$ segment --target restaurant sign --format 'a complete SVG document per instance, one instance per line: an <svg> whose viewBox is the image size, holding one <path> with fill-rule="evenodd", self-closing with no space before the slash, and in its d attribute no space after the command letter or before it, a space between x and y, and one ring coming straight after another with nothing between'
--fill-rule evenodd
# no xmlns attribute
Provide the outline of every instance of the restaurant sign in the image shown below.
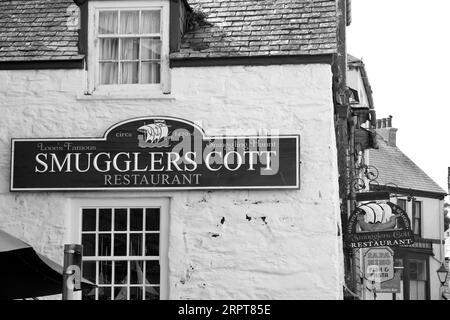
<svg viewBox="0 0 450 320"><path fill-rule="evenodd" d="M154 190L222 189L267 189L271 188L296 189L300 188L299 175L299 135L239 136L224 136L208 137L198 125L186 120L170 117L148 117L128 120L117 124L108 129L102 138L12 139L11 177L11 191L64 190L131 190L135 189Z"/></svg>
<svg viewBox="0 0 450 320"><path fill-rule="evenodd" d="M406 212L400 207L393 203L386 201L378 201L376 202L371 202L359 205L353 212L350 217L344 235L344 241L349 248L359 248L382 247L386 246L388 247L411 246L414 242L414 238L412 233L410 220Z"/></svg>

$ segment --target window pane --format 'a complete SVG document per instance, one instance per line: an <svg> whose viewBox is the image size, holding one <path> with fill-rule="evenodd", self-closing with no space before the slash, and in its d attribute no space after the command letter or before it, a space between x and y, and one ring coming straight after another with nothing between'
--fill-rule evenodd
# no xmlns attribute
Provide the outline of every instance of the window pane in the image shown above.
<svg viewBox="0 0 450 320"><path fill-rule="evenodd" d="M99 209L99 231L111 231L111 225L112 221L111 220L112 210L110 209Z"/></svg>
<svg viewBox="0 0 450 320"><path fill-rule="evenodd" d="M160 210L157 208L147 208L146 211L146 226L145 230L150 231L159 231L160 223Z"/></svg>
<svg viewBox="0 0 450 320"><path fill-rule="evenodd" d="M93 289L87 290L83 290L82 293L82 300L95 300L95 293L96 289L94 287Z"/></svg>
<svg viewBox="0 0 450 320"><path fill-rule="evenodd" d="M114 236L114 256L126 256L127 240L127 235L125 234L117 234L117 232Z"/></svg>
<svg viewBox="0 0 450 320"><path fill-rule="evenodd" d="M138 34L139 32L139 11L121 11L120 14L120 34Z"/></svg>
<svg viewBox="0 0 450 320"><path fill-rule="evenodd" d="M126 261L116 261L115 264L115 279L114 283L117 284L127 284L128 282L128 275L127 268L128 262Z"/></svg>
<svg viewBox="0 0 450 320"><path fill-rule="evenodd" d="M100 11L99 14L99 34L112 34L117 33L118 19L118 12L116 11Z"/></svg>
<svg viewBox="0 0 450 320"><path fill-rule="evenodd" d="M98 255L101 256L110 256L111 254L111 235L109 234L99 234L98 237Z"/></svg>
<svg viewBox="0 0 450 320"><path fill-rule="evenodd" d="M146 279L149 285L150 284L154 285L160 283L160 268L159 261L146 261Z"/></svg>
<svg viewBox="0 0 450 320"><path fill-rule="evenodd" d="M118 43L119 39L115 38L111 39L100 39L100 60L117 60L118 58Z"/></svg>
<svg viewBox="0 0 450 320"><path fill-rule="evenodd" d="M112 268L112 262L110 261L100 261L99 264L99 278L98 283L99 285L106 284L111 284Z"/></svg>
<svg viewBox="0 0 450 320"><path fill-rule="evenodd" d="M130 63L126 62L128 63L121 63L122 71L122 79L121 83L124 84L134 84L138 83L138 70L139 64L138 62L134 63Z"/></svg>
<svg viewBox="0 0 450 320"><path fill-rule="evenodd" d="M127 300L127 287L115 287L114 300Z"/></svg>
<svg viewBox="0 0 450 320"><path fill-rule="evenodd" d="M132 256L142 256L142 234L130 234L130 253L128 253Z"/></svg>
<svg viewBox="0 0 450 320"><path fill-rule="evenodd" d="M159 234L146 234L145 237L145 255L148 256L159 256Z"/></svg>
<svg viewBox="0 0 450 320"><path fill-rule="evenodd" d="M158 300L159 298L160 292L160 288L158 287L154 287L146 286L145 289L145 300Z"/></svg>
<svg viewBox="0 0 450 320"><path fill-rule="evenodd" d="M402 199L398 199L397 201L397 205L401 208L406 212L406 200Z"/></svg>
<svg viewBox="0 0 450 320"><path fill-rule="evenodd" d="M117 84L118 82L118 63L100 63L100 84Z"/></svg>
<svg viewBox="0 0 450 320"><path fill-rule="evenodd" d="M414 219L413 224L414 228L413 233L417 235L420 235L420 219Z"/></svg>
<svg viewBox="0 0 450 320"><path fill-rule="evenodd" d="M130 284L143 284L144 282L143 269L143 261L131 261L130 264Z"/></svg>
<svg viewBox="0 0 450 320"><path fill-rule="evenodd" d="M95 231L96 227L96 210L94 209L83 209L82 212L82 231Z"/></svg>
<svg viewBox="0 0 450 320"><path fill-rule="evenodd" d="M96 282L96 262L94 261L84 261L83 264L83 274L82 276L86 279L94 283Z"/></svg>
<svg viewBox="0 0 450 320"><path fill-rule="evenodd" d="M139 208L134 208L130 209L130 230L133 231L142 231L143 229L143 209Z"/></svg>
<svg viewBox="0 0 450 320"><path fill-rule="evenodd" d="M84 234L82 235L83 255L86 256L94 256L95 254L95 235L93 234Z"/></svg>
<svg viewBox="0 0 450 320"><path fill-rule="evenodd" d="M142 62L141 67L141 75L142 73L141 79L141 83L148 83L146 84L155 83L160 83L160 64L158 63L146 62Z"/></svg>
<svg viewBox="0 0 450 320"><path fill-rule="evenodd" d="M151 33L160 33L160 11L156 11L155 10L151 11L142 11L141 15L141 34L146 33L146 34Z"/></svg>
<svg viewBox="0 0 450 320"><path fill-rule="evenodd" d="M161 41L160 39L150 38L142 38L142 45L141 43L142 50L142 54L141 59L144 60L158 60L160 59L161 47Z"/></svg>
<svg viewBox="0 0 450 320"><path fill-rule="evenodd" d="M141 287L131 287L130 290L130 300L142 300L142 294L143 288Z"/></svg>
<svg viewBox="0 0 450 320"><path fill-rule="evenodd" d="M139 38L129 38L125 39L121 39L121 60L138 60L139 58Z"/></svg>
<svg viewBox="0 0 450 320"><path fill-rule="evenodd" d="M114 227L115 231L126 231L127 229L127 209L115 209L114 214L115 214L114 223Z"/></svg>
<svg viewBox="0 0 450 320"><path fill-rule="evenodd" d="M98 300L111 300L111 288L109 287L102 287L98 289Z"/></svg>

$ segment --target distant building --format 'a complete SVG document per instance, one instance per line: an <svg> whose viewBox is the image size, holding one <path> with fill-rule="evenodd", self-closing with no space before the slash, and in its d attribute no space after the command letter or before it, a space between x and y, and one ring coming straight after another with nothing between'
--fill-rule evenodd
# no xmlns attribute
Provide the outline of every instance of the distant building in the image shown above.
<svg viewBox="0 0 450 320"><path fill-rule="evenodd" d="M443 212L444 198L447 193L407 156L396 145L397 128L392 127L392 117L377 120L376 133L378 149L371 149L367 151L367 165L374 166L378 171L378 177L370 183L370 190L377 191L389 191L391 195L390 201L395 203L404 209L410 218L415 242L411 247L400 247L394 249L394 257L398 265L404 265L401 281L402 291L396 295L396 299L421 300L427 299L435 300L439 299L440 283L436 272L444 258L442 241L444 237L443 232ZM378 299L392 299L392 294L379 294Z"/></svg>

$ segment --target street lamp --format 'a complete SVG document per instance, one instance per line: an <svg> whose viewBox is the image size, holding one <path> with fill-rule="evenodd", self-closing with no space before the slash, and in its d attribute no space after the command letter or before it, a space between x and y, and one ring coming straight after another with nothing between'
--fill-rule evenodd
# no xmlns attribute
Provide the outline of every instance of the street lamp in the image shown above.
<svg viewBox="0 0 450 320"><path fill-rule="evenodd" d="M440 267L437 271L438 276L439 280L441 283L441 300L443 297L443 293L442 289L447 279L448 274L448 270L445 267L443 262Z"/></svg>
<svg viewBox="0 0 450 320"><path fill-rule="evenodd" d="M440 267L437 271L438 276L439 280L441 283L441 285L444 285L446 281L448 275L448 271L445 267L443 262Z"/></svg>

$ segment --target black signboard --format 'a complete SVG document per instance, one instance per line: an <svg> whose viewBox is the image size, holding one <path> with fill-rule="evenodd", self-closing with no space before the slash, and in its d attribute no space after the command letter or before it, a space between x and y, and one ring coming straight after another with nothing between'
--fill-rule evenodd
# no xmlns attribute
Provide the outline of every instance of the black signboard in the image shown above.
<svg viewBox="0 0 450 320"><path fill-rule="evenodd" d="M355 209L349 219L344 236L344 241L349 248L390 247L411 246L414 242L414 238L409 217L403 209L394 203L377 201L361 204Z"/></svg>
<svg viewBox="0 0 450 320"><path fill-rule="evenodd" d="M135 189L158 190L217 189L265 189L272 188L299 189L299 135L267 136L229 136L209 137L205 135L203 129L189 121L171 117L147 117L128 120L117 124L106 131L104 138L12 139L11 180L11 191L60 190L131 190Z"/></svg>

